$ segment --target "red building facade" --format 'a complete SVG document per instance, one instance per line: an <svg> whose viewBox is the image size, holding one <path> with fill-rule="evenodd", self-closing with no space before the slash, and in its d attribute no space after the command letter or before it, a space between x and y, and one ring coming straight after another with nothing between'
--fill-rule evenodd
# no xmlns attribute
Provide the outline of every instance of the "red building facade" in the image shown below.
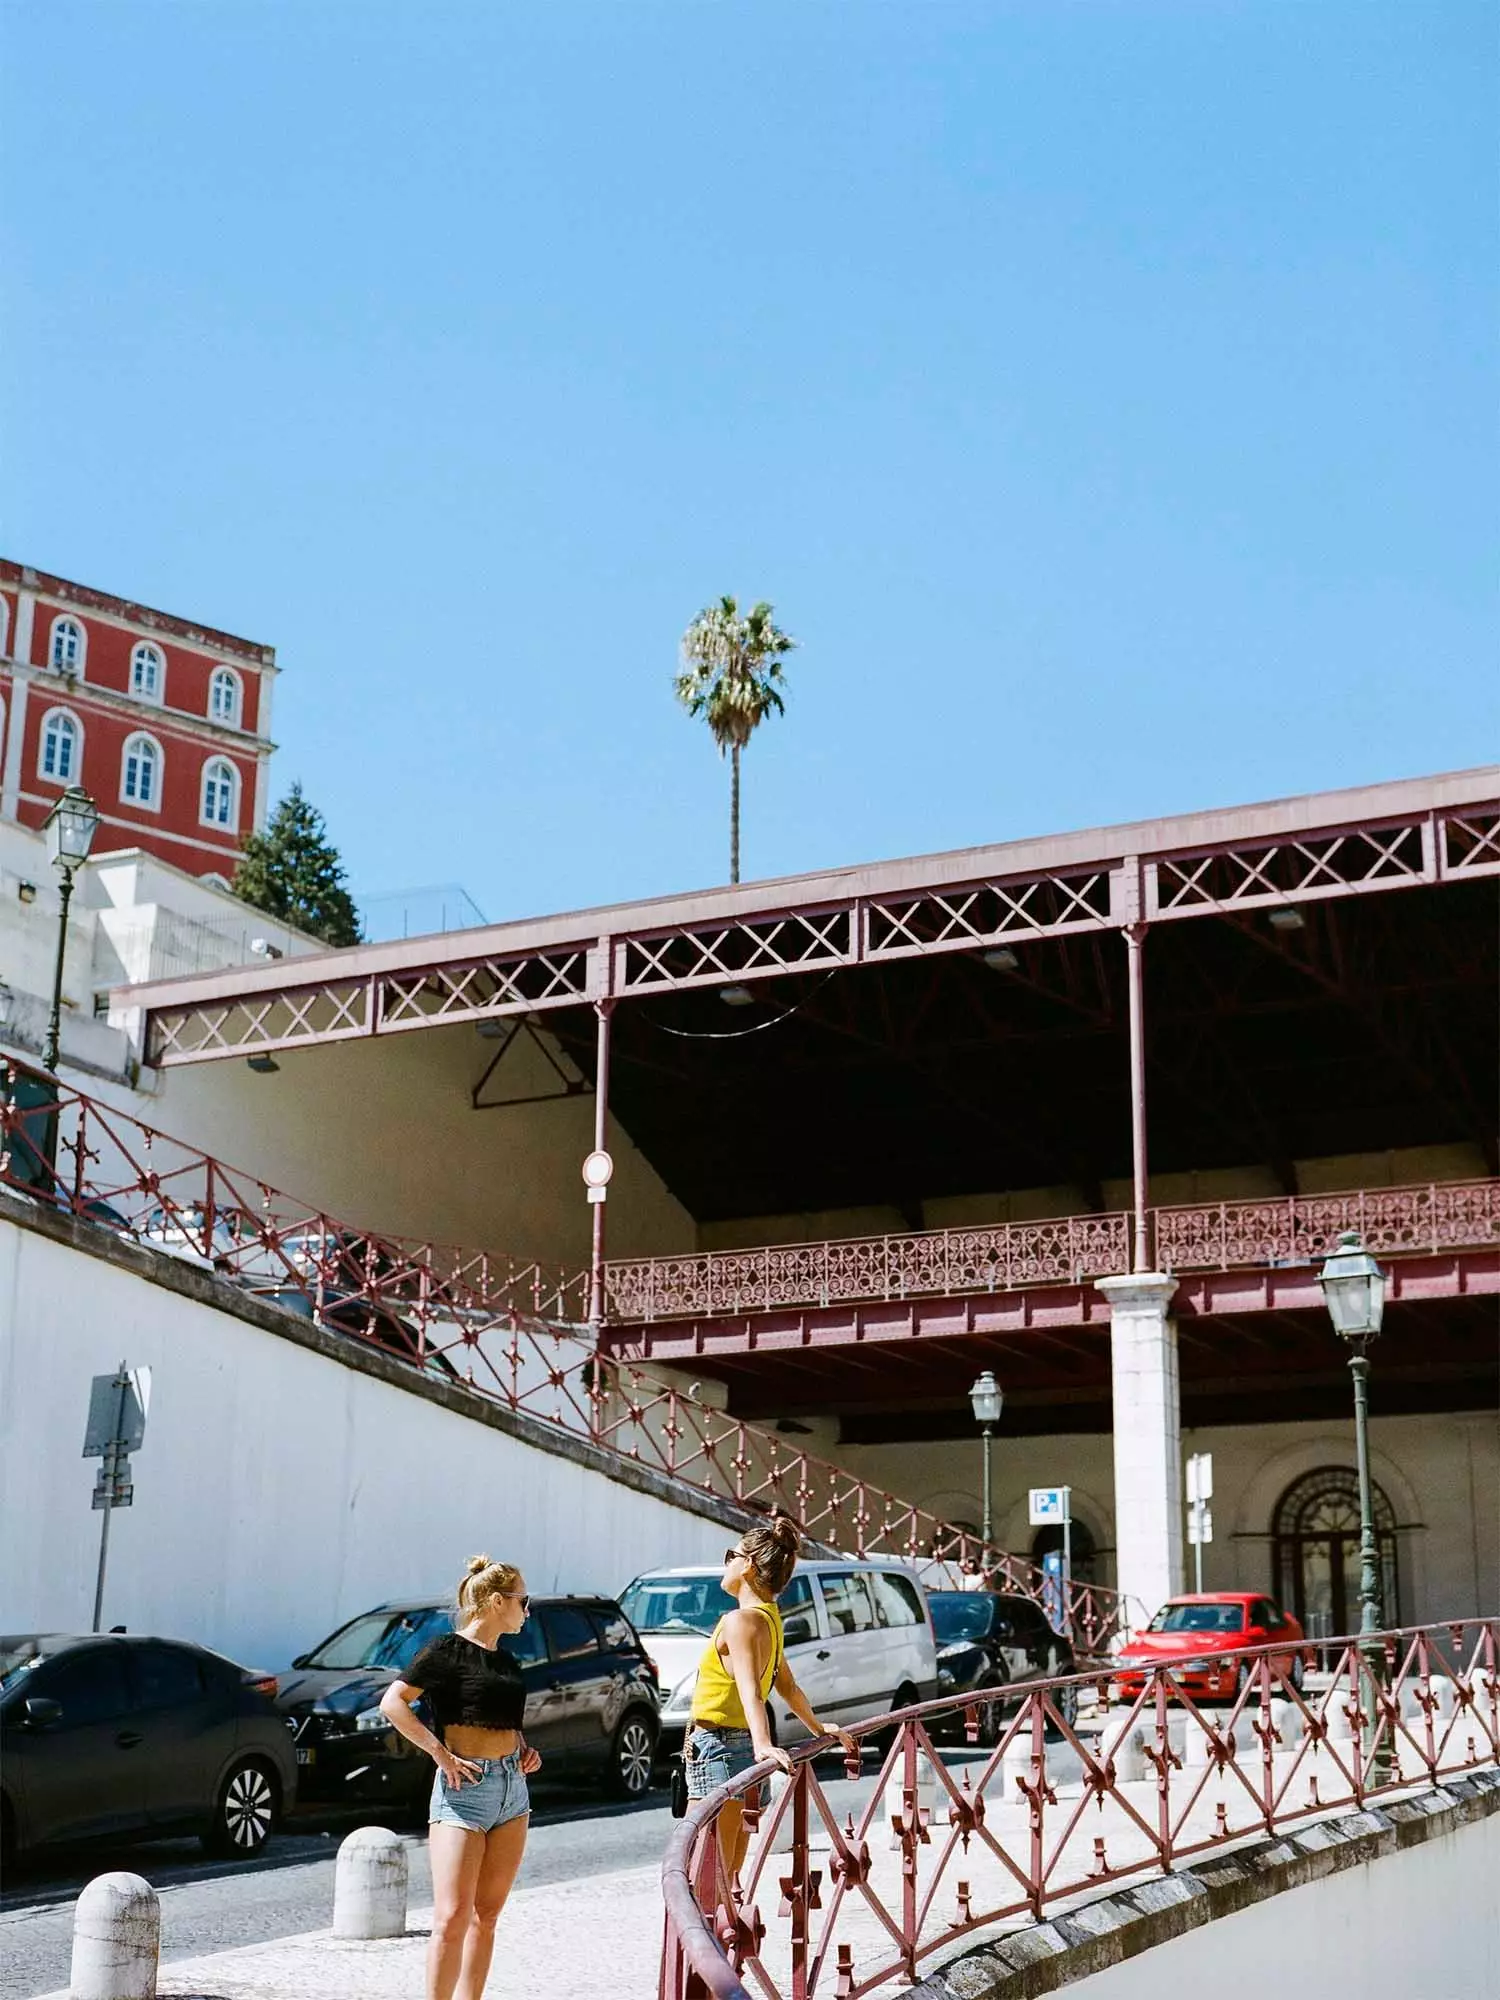
<svg viewBox="0 0 1500 2000"><path fill-rule="evenodd" d="M244 835L263 826L267 805L274 650L0 558L0 816L39 828L58 795L69 785L83 785L98 805L103 819L96 852L137 846L191 874L230 882Z"/></svg>

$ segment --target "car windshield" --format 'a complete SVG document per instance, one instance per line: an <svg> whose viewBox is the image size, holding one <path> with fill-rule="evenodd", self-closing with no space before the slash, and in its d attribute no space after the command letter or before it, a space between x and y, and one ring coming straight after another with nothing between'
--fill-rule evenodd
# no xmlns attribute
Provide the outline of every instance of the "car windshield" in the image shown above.
<svg viewBox="0 0 1500 2000"><path fill-rule="evenodd" d="M1181 1603L1165 1605L1154 1617L1148 1629L1153 1632L1236 1633L1243 1628L1244 1607L1238 1604Z"/></svg>
<svg viewBox="0 0 1500 2000"><path fill-rule="evenodd" d="M986 1593L937 1592L929 1596L936 1641L941 1645L979 1639L987 1635L990 1629L993 1601Z"/></svg>
<svg viewBox="0 0 1500 2000"><path fill-rule="evenodd" d="M642 1578L631 1584L620 1600L621 1606L634 1628L641 1633L695 1632L709 1634L730 1605L725 1593L720 1589L717 1575L695 1576L661 1576Z"/></svg>
<svg viewBox="0 0 1500 2000"><path fill-rule="evenodd" d="M399 1670L405 1668L428 1641L453 1629L451 1613L442 1608L426 1607L397 1611L375 1611L356 1618L308 1655L305 1663L309 1668L335 1671L371 1667Z"/></svg>

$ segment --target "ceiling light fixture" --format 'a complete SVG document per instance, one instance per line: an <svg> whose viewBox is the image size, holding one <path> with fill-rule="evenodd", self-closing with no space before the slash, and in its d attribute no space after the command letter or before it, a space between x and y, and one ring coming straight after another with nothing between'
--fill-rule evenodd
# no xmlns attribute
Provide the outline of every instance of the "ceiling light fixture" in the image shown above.
<svg viewBox="0 0 1500 2000"><path fill-rule="evenodd" d="M1009 946L1002 946L983 953L983 963L992 970L1009 972L1018 969L1019 959L1017 953Z"/></svg>
<svg viewBox="0 0 1500 2000"><path fill-rule="evenodd" d="M730 984L719 989L718 997L727 1006L742 1007L754 1004L755 997L750 988L741 984Z"/></svg>
<svg viewBox="0 0 1500 2000"><path fill-rule="evenodd" d="M1303 930L1306 926L1304 917L1300 910L1292 906L1286 906L1273 909L1269 912L1268 921L1273 928L1289 932Z"/></svg>
<svg viewBox="0 0 1500 2000"><path fill-rule="evenodd" d="M279 1072L280 1066L270 1054L258 1054L246 1057L247 1067L259 1074L271 1074Z"/></svg>

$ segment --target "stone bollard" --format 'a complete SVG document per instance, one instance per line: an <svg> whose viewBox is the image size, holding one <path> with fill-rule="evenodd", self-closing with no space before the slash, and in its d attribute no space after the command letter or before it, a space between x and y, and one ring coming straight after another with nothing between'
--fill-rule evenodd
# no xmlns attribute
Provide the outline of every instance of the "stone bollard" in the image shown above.
<svg viewBox="0 0 1500 2000"><path fill-rule="evenodd" d="M1282 1751L1292 1752L1302 1740L1304 1725L1302 1712L1295 1702L1282 1698L1274 1698L1270 1704L1270 1720L1280 1739L1273 1747Z"/></svg>
<svg viewBox="0 0 1500 2000"><path fill-rule="evenodd" d="M157 1894L148 1882L134 1873L118 1872L95 1877L84 1889L76 1904L69 1989L72 2000L155 2000L160 1940L160 1912Z"/></svg>
<svg viewBox="0 0 1500 2000"><path fill-rule="evenodd" d="M1139 1718L1132 1721L1120 1718L1106 1724L1099 1741L1097 1756L1099 1762L1106 1763L1113 1757L1117 1783L1141 1782L1146 1776L1143 1726Z"/></svg>
<svg viewBox="0 0 1500 2000"><path fill-rule="evenodd" d="M358 1829L342 1842L337 1856L334 1895L333 1935L340 1938L369 1940L399 1937L405 1934L408 1885L408 1857L404 1840L387 1829L372 1826Z"/></svg>

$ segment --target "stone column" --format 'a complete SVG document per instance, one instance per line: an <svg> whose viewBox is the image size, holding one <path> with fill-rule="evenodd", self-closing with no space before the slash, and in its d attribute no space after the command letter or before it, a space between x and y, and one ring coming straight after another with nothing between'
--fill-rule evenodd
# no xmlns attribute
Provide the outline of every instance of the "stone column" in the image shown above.
<svg viewBox="0 0 1500 2000"><path fill-rule="evenodd" d="M1111 1327L1117 1588L1124 1597L1132 1626L1152 1616L1164 1601L1183 1588L1183 1506L1177 1330L1167 1311L1177 1280L1161 1273L1137 1272L1096 1281L1111 1306Z"/></svg>

